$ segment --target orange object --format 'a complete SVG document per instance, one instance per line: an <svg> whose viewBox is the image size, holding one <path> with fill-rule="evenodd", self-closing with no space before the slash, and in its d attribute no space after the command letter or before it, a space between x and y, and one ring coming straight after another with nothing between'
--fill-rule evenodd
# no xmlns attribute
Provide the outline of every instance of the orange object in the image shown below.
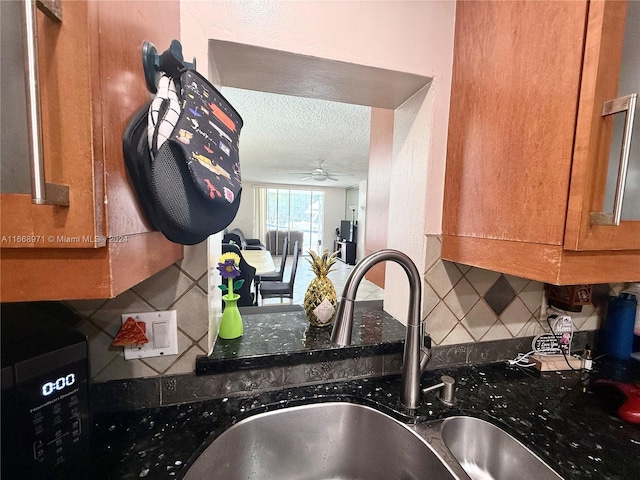
<svg viewBox="0 0 640 480"><path fill-rule="evenodd" d="M209 106L216 117L227 127L228 127L231 132L236 132L236 128L235 124L228 116L223 110L213 103L210 103Z"/></svg>
<svg viewBox="0 0 640 480"><path fill-rule="evenodd" d="M129 317L123 324L121 328L111 344L114 346L124 346L145 344L150 342L145 333L146 326L141 329L140 323L144 325L144 322L137 323L132 317Z"/></svg>

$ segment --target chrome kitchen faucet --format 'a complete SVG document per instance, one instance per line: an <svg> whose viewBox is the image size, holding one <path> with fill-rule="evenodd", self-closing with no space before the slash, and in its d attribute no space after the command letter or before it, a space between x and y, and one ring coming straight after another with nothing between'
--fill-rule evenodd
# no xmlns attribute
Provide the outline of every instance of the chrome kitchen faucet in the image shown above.
<svg viewBox="0 0 640 480"><path fill-rule="evenodd" d="M362 279L368 270L375 265L383 261L392 261L400 265L408 276L410 296L403 357L401 402L410 410L414 410L419 406L421 393L420 386L421 375L425 368L431 356L430 349L430 339L428 339L428 346L424 347L424 338L423 325L421 321L421 284L420 275L413 261L405 254L396 250L385 249L376 252L366 257L357 264L350 274L346 282L336 316L331 339L334 344L346 346L351 343L355 299L357 290Z"/></svg>

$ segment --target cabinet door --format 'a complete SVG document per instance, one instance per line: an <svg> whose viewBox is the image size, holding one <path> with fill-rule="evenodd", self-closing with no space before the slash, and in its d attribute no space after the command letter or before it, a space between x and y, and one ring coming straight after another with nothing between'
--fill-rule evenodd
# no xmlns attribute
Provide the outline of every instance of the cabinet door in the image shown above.
<svg viewBox="0 0 640 480"><path fill-rule="evenodd" d="M85 1L61 1L62 21L53 20L37 8L36 15L38 46L38 60L42 141L46 182L69 186L69 207L33 204L29 193L1 193L2 248L58 248L103 246L105 242L102 142L101 134L92 128L97 106L92 100L92 67L96 61L98 33L89 20L88 15L90 4ZM7 129L20 129L24 127L3 122L3 138ZM18 162L28 164L30 158L19 158ZM13 41L23 41L21 36Z"/></svg>
<svg viewBox="0 0 640 480"><path fill-rule="evenodd" d="M160 232L150 231L144 220L124 166L122 147L122 135L128 119L149 98L142 72L141 51L143 40L148 40L163 49L174 38L179 38L180 9L178 0L138 1L62 0L62 24L38 15L40 76L45 155L47 182L69 185L69 206L33 205L29 194L2 193L2 260L0 297L6 302L27 301L111 298L170 265L182 257L182 246L166 240ZM105 242L105 235L119 238ZM59 247L102 247L98 248L63 248ZM5 123L3 122L3 157Z"/></svg>
<svg viewBox="0 0 640 480"><path fill-rule="evenodd" d="M599 224L595 213L611 213L613 208L613 196L621 150L621 135L624 113L603 117L603 106L606 102L631 93L640 93L640 61L637 53L640 42L640 2L604 1L590 1L581 87L576 128L576 136L565 238L565 248L571 250L639 250L640 245L640 115L636 106L635 127L627 177L627 186L623 199L622 220L618 226Z"/></svg>
<svg viewBox="0 0 640 480"><path fill-rule="evenodd" d="M566 206L574 141L575 118L582 63L584 32L589 2L514 2L496 1L468 2L457 2L456 11L455 44L444 200L443 233L456 236L562 247L566 217Z"/></svg>

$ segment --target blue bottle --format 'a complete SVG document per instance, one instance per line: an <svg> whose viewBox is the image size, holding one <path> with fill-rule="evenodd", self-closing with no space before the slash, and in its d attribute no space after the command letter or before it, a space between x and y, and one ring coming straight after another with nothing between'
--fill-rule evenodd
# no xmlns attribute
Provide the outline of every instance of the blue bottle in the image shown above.
<svg viewBox="0 0 640 480"><path fill-rule="evenodd" d="M616 297L610 297L607 310L607 317L601 330L601 335L600 348L603 353L607 353L617 359L629 359L631 355L634 337L634 329L637 301L635 295L628 293L623 293Z"/></svg>
<svg viewBox="0 0 640 480"><path fill-rule="evenodd" d="M636 300L638 301L638 305L636 308L636 315L634 331L633 354L631 355L640 361L640 281L635 283L629 283L626 289L621 293L630 293L636 296Z"/></svg>

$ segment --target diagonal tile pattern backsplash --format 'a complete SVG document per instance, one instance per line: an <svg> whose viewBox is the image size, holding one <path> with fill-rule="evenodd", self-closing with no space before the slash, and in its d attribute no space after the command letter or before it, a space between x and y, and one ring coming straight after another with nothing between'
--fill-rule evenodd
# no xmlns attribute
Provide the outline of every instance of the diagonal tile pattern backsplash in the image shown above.
<svg viewBox="0 0 640 480"><path fill-rule="evenodd" d="M439 235L428 235L426 239L426 253L427 263L424 278L424 309L428 331L436 345L447 345L533 336L546 331L546 302L543 283L441 260L441 239ZM601 324L598 310L592 305L588 305L579 313L570 313L576 330L597 330Z"/></svg>
<svg viewBox="0 0 640 480"><path fill-rule="evenodd" d="M184 258L180 261L118 296L109 300L67 302L71 307L86 318L78 328L89 337L91 364L91 376L94 381L101 382L110 380L187 373L193 373L196 356L205 354L207 346L207 246L205 241L198 245L185 247ZM121 325L121 314L164 310L176 310L178 317L178 355L163 357L155 357L129 361L124 359L122 348L110 346Z"/></svg>
<svg viewBox="0 0 640 480"><path fill-rule="evenodd" d="M115 298L108 300L67 302L71 307L86 318L79 327L90 338L91 376L97 382L119 379L193 373L196 356L205 354L207 346L207 244L185 247L184 259ZM428 331L436 345L453 345L533 336L546 330L543 283L440 260L442 243L439 235L426 236L423 308L423 314L426 318ZM177 309L179 355L126 361L120 348L112 347L111 342L119 329L121 313ZM600 315L592 305L584 307L580 314L571 314L576 330L596 330L600 324ZM311 275L306 262L301 261L299 267L300 279L296 281L295 303L301 303ZM341 263L333 279L339 293L351 268ZM366 295L366 299L382 298L382 291L372 284L367 284L357 293ZM621 286L614 286L613 291L620 290Z"/></svg>
<svg viewBox="0 0 640 480"><path fill-rule="evenodd" d="M497 316L501 315L507 307L513 301L516 296L516 294L513 288L507 280L504 275L501 275L495 283L488 290L484 297L485 300L489 306Z"/></svg>

